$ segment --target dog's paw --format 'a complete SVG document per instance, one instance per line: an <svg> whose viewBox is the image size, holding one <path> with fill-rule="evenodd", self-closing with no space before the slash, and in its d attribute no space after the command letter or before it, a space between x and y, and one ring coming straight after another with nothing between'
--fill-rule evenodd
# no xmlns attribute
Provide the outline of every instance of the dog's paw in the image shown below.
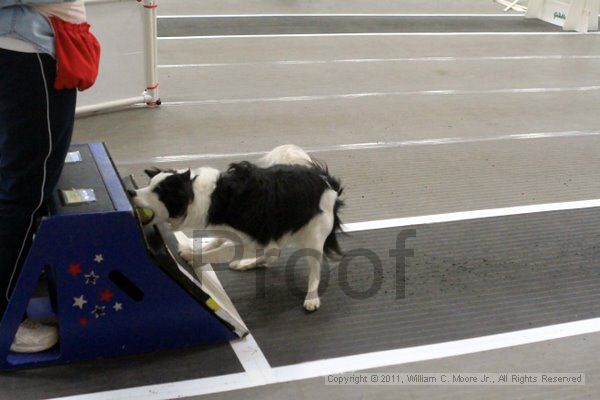
<svg viewBox="0 0 600 400"><path fill-rule="evenodd" d="M320 306L320 298L317 297L316 299L306 299L304 302L304 308L306 311L313 312L317 310Z"/></svg>
<svg viewBox="0 0 600 400"><path fill-rule="evenodd" d="M240 271L252 269L260 265L258 261L255 257L251 259L245 259L232 261L229 265L231 269Z"/></svg>
<svg viewBox="0 0 600 400"><path fill-rule="evenodd" d="M183 259L189 263L192 263L194 258L194 254L193 247L189 245L185 244L187 245L180 245L179 248L179 254Z"/></svg>

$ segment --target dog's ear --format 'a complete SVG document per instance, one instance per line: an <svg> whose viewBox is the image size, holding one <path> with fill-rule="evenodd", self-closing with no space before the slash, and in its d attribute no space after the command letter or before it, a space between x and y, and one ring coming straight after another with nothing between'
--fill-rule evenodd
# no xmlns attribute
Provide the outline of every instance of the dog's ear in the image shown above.
<svg viewBox="0 0 600 400"><path fill-rule="evenodd" d="M191 169L188 169L188 170L180 174L181 177L186 181L192 180L191 179Z"/></svg>
<svg viewBox="0 0 600 400"><path fill-rule="evenodd" d="M186 182L190 181L193 183L198 177L198 175L197 175L192 178L191 175L191 169L189 169L185 171L185 172L177 174L182 180L182 181Z"/></svg>
<svg viewBox="0 0 600 400"><path fill-rule="evenodd" d="M196 181L195 180L199 177L199 175L195 175L192 179L191 176L191 169L188 169L187 174L188 179L190 179L192 183Z"/></svg>
<svg viewBox="0 0 600 400"><path fill-rule="evenodd" d="M146 175L150 178L152 178L162 172L164 172L159 169L160 168L154 167L151 169L145 169L144 171Z"/></svg>

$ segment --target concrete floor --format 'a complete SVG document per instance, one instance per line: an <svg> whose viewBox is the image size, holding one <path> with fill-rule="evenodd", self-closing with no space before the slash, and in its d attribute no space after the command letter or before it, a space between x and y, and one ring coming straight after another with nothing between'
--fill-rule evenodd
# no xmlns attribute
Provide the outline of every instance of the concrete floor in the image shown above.
<svg viewBox="0 0 600 400"><path fill-rule="evenodd" d="M158 35L162 37L178 37L201 36L206 37L240 35L341 34L372 33L455 33L492 32L518 33L527 32L558 32L561 28L538 20L526 20L518 15L448 16L401 15L397 16L365 15L359 16L304 15L294 16L272 15L268 16L247 16L223 17L212 16L208 18L200 16L190 16L186 18L166 18L158 20Z"/></svg>
<svg viewBox="0 0 600 400"><path fill-rule="evenodd" d="M160 65L203 64L190 67L166 67L159 69L164 105L159 109L137 109L77 120L76 139L83 141L105 139L122 174L139 173L149 165L196 167L207 164L223 167L230 161L249 157L228 154L266 151L279 144L294 143L307 148L318 149L342 145L378 142L389 143L392 149L320 152L317 156L331 164L332 171L342 176L348 186L346 220L351 222L456 211L597 198L598 188L595 179L597 136L509 141L500 140L505 136L537 133L598 132L596 108L600 95L594 84L600 62L599 36L583 36L522 36L382 37L255 38L178 41L160 41ZM456 144L405 146L401 143L453 137L469 143ZM164 162L166 157L189 155L187 162ZM341 98L342 94L374 94L358 98ZM313 61L314 63L279 64L278 61ZM541 89L535 93L518 91L527 88ZM456 90L455 94L435 93L439 91ZM362 59L378 61L347 62ZM207 160L207 154L220 156ZM542 56L563 56L546 59Z"/></svg>
<svg viewBox="0 0 600 400"><path fill-rule="evenodd" d="M239 153L266 151L279 144L292 143L314 149L350 144L384 142L388 147L366 150L330 150L317 153L348 186L345 220L351 222L456 211L599 198L600 188L596 172L600 166L600 123L597 111L600 92L596 87L600 61L600 35L491 35L437 36L292 37L232 38L159 41L160 73L163 107L156 109L135 109L76 120L75 141L105 140L122 174L139 173L149 165L194 167L206 164L222 167L234 159L253 158ZM576 388L459 388L371 387L331 388L316 379L213 395L205 398L413 398L417 399L494 398L598 398L598 353L600 334L584 336L385 369L393 371L586 371L589 385ZM166 0L159 3L162 15L185 14L349 13L501 13L501 7L488 0L434 1L328 1L226 0L197 2ZM558 137L521 140L501 139L507 135L528 134L550 131ZM425 145L423 139L460 138L456 144ZM560 137L572 131L585 132L583 137ZM372 95L349 99L340 95L367 93ZM421 141L419 145L401 145L409 141ZM176 157L190 155L183 163ZM533 88L554 90L522 91Z"/></svg>

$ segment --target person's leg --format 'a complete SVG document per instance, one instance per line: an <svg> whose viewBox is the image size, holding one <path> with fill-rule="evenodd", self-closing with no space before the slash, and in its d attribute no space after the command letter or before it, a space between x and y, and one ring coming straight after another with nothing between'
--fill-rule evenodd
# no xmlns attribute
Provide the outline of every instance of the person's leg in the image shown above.
<svg viewBox="0 0 600 400"><path fill-rule="evenodd" d="M42 55L41 58L46 71L46 75L49 87L50 107L50 123L53 141L52 146L52 151L47 164L47 182L45 186L45 200L49 199L50 195L55 189L63 169L65 159L71 143L72 135L74 124L77 93L76 89L68 90L55 90L53 87L56 71L56 62L50 56Z"/></svg>
<svg viewBox="0 0 600 400"><path fill-rule="evenodd" d="M21 266L24 261L34 228L35 215L48 194L53 191L61 171L72 133L76 94L74 90L57 91L52 88L57 66L51 56L13 52L0 49L0 313L3 313Z"/></svg>

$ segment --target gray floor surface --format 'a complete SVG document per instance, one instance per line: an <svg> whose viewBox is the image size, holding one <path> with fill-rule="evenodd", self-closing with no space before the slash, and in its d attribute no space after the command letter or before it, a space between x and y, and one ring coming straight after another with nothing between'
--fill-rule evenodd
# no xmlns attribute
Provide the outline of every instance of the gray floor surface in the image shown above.
<svg viewBox="0 0 600 400"><path fill-rule="evenodd" d="M0 376L0 400L35 400L77 395L164 383L243 372L243 368L229 345L223 344L216 346L201 346L192 348L92 361L78 362L73 364L9 372L3 372ZM107 395L107 400L111 397Z"/></svg>
<svg viewBox="0 0 600 400"><path fill-rule="evenodd" d="M380 33L461 32L546 32L559 31L560 28L538 20L526 20L519 16L484 17L444 16L435 17L405 16L398 17L388 16L362 16L358 17L316 16L267 16L263 17L207 18L163 19L159 20L158 33L161 37L238 35L308 34L371 33Z"/></svg>
<svg viewBox="0 0 600 400"><path fill-rule="evenodd" d="M592 160L596 159L600 137L581 137L577 138L545 139L518 142L518 146L512 141L487 142L466 144L406 147L372 150L321 152L313 155L327 163L332 174L340 177L346 189L344 197L348 206L341 212L344 222L354 222L472 210L591 199L597 198L600 191L600 183ZM150 165L158 165L164 167L186 168L192 165L209 165L223 169L231 162L257 158L239 156L189 162L170 162L158 164L146 163L121 165L122 173L134 173L142 183L147 180L142 171Z"/></svg>
<svg viewBox="0 0 600 400"><path fill-rule="evenodd" d="M245 272L231 271L225 266L218 269L218 276L272 367L276 367L323 359L452 341L600 317L600 269L596 261L600 255L597 210L577 210L506 217L360 232L355 232L340 242L348 257L341 263L329 263L321 275L321 307L317 313L307 315L301 307L307 284L307 269L302 259L286 254L274 267ZM397 236L408 234L412 228L415 237L406 240L406 247L414 252L405 265L390 256L390 249L396 249Z"/></svg>
<svg viewBox="0 0 600 400"><path fill-rule="evenodd" d="M456 399L487 399L494 400L517 399L540 400L555 399L568 400L598 399L600 395L600 368L596 358L600 348L600 334L592 334L491 351L372 370L366 372L442 373L473 372L552 372L575 371L586 374L586 386L527 387L513 386L508 387L438 386L325 386L325 378L320 378L274 385L190 398L196 400L244 400L249 398L269 400L290 399L308 400L319 399L343 400L431 399L439 400Z"/></svg>

